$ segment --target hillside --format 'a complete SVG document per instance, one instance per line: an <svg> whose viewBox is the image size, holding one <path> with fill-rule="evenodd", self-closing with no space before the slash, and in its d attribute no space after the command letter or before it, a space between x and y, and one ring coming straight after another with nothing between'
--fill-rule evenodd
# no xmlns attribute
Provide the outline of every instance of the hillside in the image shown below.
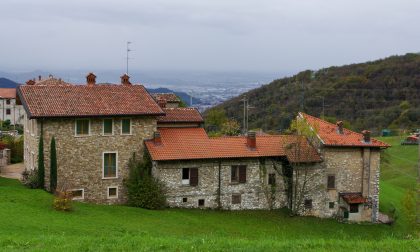
<svg viewBox="0 0 420 252"><path fill-rule="evenodd" d="M173 91L173 90L166 88L148 88L148 91L151 93L173 93L177 95L185 104L189 105L190 103L190 95L184 92ZM202 102L198 99L194 97L193 98L193 104L198 104Z"/></svg>
<svg viewBox="0 0 420 252"><path fill-rule="evenodd" d="M303 71L291 77L282 78L256 89L250 91L238 97L229 100L216 107L224 109L229 118L234 118L242 123L243 118L243 104L241 100L245 94L250 101L249 105L255 107L250 110L249 117L249 128L261 128L265 130L277 131L286 129L297 112L302 110L315 116L321 116L323 109L323 99L326 119L332 121L336 119L350 121L352 130L370 129L377 133L383 128L419 128L420 124L420 54L407 54L403 56L395 56L370 62L321 69L317 71Z"/></svg>
<svg viewBox="0 0 420 252"><path fill-rule="evenodd" d="M17 83L6 78L1 78L0 76L0 88L16 88L18 84L19 83Z"/></svg>

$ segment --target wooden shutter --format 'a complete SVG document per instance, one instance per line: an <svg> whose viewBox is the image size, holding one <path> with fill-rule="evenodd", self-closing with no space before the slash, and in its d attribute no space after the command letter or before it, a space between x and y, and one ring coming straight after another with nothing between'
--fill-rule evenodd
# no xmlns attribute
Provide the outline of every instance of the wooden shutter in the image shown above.
<svg viewBox="0 0 420 252"><path fill-rule="evenodd" d="M198 184L198 168L190 168L190 186L197 186Z"/></svg>
<svg viewBox="0 0 420 252"><path fill-rule="evenodd" d="M328 189L335 189L335 175L329 175L328 177L328 181L327 185Z"/></svg>
<svg viewBox="0 0 420 252"><path fill-rule="evenodd" d="M246 183L246 166L239 166L239 183Z"/></svg>

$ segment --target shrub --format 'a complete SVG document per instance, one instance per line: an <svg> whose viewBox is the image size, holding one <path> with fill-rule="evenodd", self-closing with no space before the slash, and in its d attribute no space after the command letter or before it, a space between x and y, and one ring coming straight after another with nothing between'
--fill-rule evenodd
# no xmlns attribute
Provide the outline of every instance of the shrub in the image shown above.
<svg viewBox="0 0 420 252"><path fill-rule="evenodd" d="M128 205L138 207L149 209L161 209L166 207L166 203L165 190L164 184L160 181L152 176L151 171L151 163L150 158L146 152L143 159L144 160L137 160L134 153L132 158L130 158L129 163L129 177L124 183L127 189L128 199Z"/></svg>
<svg viewBox="0 0 420 252"><path fill-rule="evenodd" d="M38 172L35 168L35 170L29 170L31 171L25 170L22 174L22 182L25 186L29 188L34 189L39 187L38 182Z"/></svg>
<svg viewBox="0 0 420 252"><path fill-rule="evenodd" d="M55 210L60 211L71 211L72 209L72 195L71 191L63 190L56 190L54 195L53 206Z"/></svg>

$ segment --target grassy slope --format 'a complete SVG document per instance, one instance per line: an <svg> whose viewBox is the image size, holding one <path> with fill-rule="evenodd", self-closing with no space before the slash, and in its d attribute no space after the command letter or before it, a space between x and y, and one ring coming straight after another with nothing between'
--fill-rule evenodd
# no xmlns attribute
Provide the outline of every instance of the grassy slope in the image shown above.
<svg viewBox="0 0 420 252"><path fill-rule="evenodd" d="M52 196L44 191L26 189L16 181L0 178L0 248L11 250L29 249L42 251L63 248L67 250L106 250L110 249L141 250L245 250L257 251L266 250L356 250L384 249L389 250L415 251L420 245L419 240L405 240L406 233L403 222L395 226L360 224L340 224L333 220L298 217L290 218L285 211L252 211L228 212L172 209L160 211L152 211L121 206L103 206L79 203L75 205L75 211L68 213L57 212L51 208ZM411 180L404 177L390 168L385 166L382 170L381 199L381 208L387 211L392 202L398 209L406 186L411 186ZM413 167L405 164L410 162L392 157L391 164L401 167L399 172L412 173ZM395 145L390 151L397 155L399 149L408 155L400 158L411 160L415 155L410 153L415 147L411 146L406 148Z"/></svg>

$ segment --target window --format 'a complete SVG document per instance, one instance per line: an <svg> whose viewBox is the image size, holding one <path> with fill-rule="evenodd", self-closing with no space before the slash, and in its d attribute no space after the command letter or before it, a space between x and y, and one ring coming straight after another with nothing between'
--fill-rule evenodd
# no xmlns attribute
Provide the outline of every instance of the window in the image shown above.
<svg viewBox="0 0 420 252"><path fill-rule="evenodd" d="M131 119L122 119L121 122L121 134L131 134Z"/></svg>
<svg viewBox="0 0 420 252"><path fill-rule="evenodd" d="M329 208L332 209L335 207L335 202L329 202Z"/></svg>
<svg viewBox="0 0 420 252"><path fill-rule="evenodd" d="M87 119L79 119L77 120L76 121L76 136L89 135L90 129L90 121Z"/></svg>
<svg viewBox="0 0 420 252"><path fill-rule="evenodd" d="M350 213L358 213L359 212L359 208L358 210L359 207L359 204L350 204Z"/></svg>
<svg viewBox="0 0 420 252"><path fill-rule="evenodd" d="M233 194L232 197L232 204L241 204L241 194Z"/></svg>
<svg viewBox="0 0 420 252"><path fill-rule="evenodd" d="M186 203L188 201L187 198L184 197L183 199L183 203Z"/></svg>
<svg viewBox="0 0 420 252"><path fill-rule="evenodd" d="M244 165L236 165L231 167L231 182L236 183L246 183L246 166Z"/></svg>
<svg viewBox="0 0 420 252"><path fill-rule="evenodd" d="M268 184L271 185L275 185L276 183L276 178L275 173L270 173L268 176Z"/></svg>
<svg viewBox="0 0 420 252"><path fill-rule="evenodd" d="M184 185L197 186L198 184L198 168L183 168L182 171L182 184Z"/></svg>
<svg viewBox="0 0 420 252"><path fill-rule="evenodd" d="M6 104L9 105L11 104L11 100L10 99L6 99Z"/></svg>
<svg viewBox="0 0 420 252"><path fill-rule="evenodd" d="M84 189L76 189L71 191L72 193L72 199L76 200L80 199L84 199Z"/></svg>
<svg viewBox="0 0 420 252"><path fill-rule="evenodd" d="M103 122L103 135L112 135L113 133L113 119L104 119Z"/></svg>
<svg viewBox="0 0 420 252"><path fill-rule="evenodd" d="M205 200L203 199L199 199L198 202L198 206L200 207L204 207L205 203Z"/></svg>
<svg viewBox="0 0 420 252"><path fill-rule="evenodd" d="M118 187L108 187L107 198L110 199L114 198L118 198Z"/></svg>
<svg viewBox="0 0 420 252"><path fill-rule="evenodd" d="M11 113L11 109L6 109L6 115L10 115Z"/></svg>
<svg viewBox="0 0 420 252"><path fill-rule="evenodd" d="M117 178L117 153L113 152L109 153L104 153L103 156L103 178Z"/></svg>
<svg viewBox="0 0 420 252"><path fill-rule="evenodd" d="M305 209L312 209L313 205L312 207L312 199L305 199L304 204Z"/></svg>
<svg viewBox="0 0 420 252"><path fill-rule="evenodd" d="M330 189L335 189L335 175L328 175L327 188Z"/></svg>

